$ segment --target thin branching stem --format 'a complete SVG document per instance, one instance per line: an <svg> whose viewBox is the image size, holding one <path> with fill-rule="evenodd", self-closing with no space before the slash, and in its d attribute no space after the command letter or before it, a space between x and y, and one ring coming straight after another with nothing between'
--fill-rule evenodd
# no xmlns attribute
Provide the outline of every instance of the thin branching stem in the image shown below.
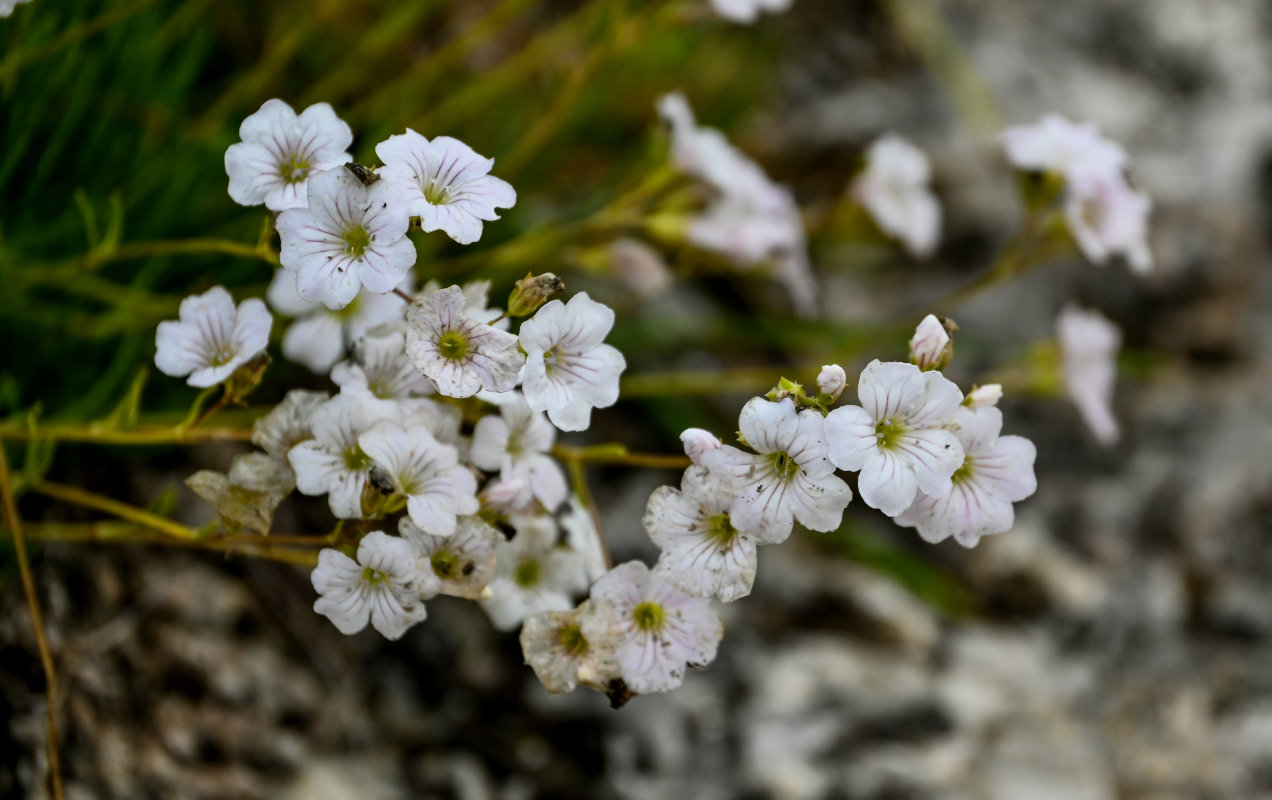
<svg viewBox="0 0 1272 800"><path fill-rule="evenodd" d="M22 584L31 618L40 658L46 681L48 726L47 731L47 745L50 789L54 800L62 800L63 794L59 756L59 734L57 720L58 682L51 652L44 630L44 623L31 569L21 520L18 514L12 488L12 480L4 449L0 445L0 501L2 501L5 523L11 534L18 561Z"/></svg>

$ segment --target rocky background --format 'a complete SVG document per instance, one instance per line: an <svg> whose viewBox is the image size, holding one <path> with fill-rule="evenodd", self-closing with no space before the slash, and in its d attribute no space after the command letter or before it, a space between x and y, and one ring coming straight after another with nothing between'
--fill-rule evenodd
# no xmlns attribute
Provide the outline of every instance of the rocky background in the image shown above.
<svg viewBox="0 0 1272 800"><path fill-rule="evenodd" d="M831 318L865 324L939 296L988 264L1019 212L991 135L1003 123L1031 122L1050 110L1097 123L1130 152L1135 182L1155 198L1153 246L1158 268L1146 281L1076 261L1050 265L957 311L964 344L951 375L966 384L1050 333L1057 310L1071 300L1099 308L1124 328L1129 357L1116 404L1125 439L1110 450L1097 448L1062 401L1008 395L1006 431L1032 437L1039 449L1037 495L1019 507L1016 529L967 552L951 542L932 548L856 503L849 510L850 529L899 553L922 550L949 589L921 600L896 574L842 555L831 536L801 536L762 551L755 594L723 609L727 631L716 663L672 694L639 698L616 712L596 693L549 697L521 662L516 637L495 634L478 608L441 598L430 605L430 620L393 644L370 632L346 639L312 610L307 574L290 567L148 548L41 546L35 566L64 691L62 759L68 798L366 798L675 798L1073 800L1272 797L1272 318L1267 227L1272 188L1272 11L1260 0L949 0L928 3L797 0L790 14L760 22L797 44L778 74L778 103L755 114L741 140L781 179L816 198L819 162L851 159L874 134L895 129L931 153L947 219L946 245L931 269L839 269L862 255L826 248L815 254ZM39 796L45 716L43 682L19 585L7 580L0 606L0 796ZM594 474L616 558L653 555L634 521L652 487L675 476L611 470ZM137 474L132 482L173 481L171 475Z"/></svg>

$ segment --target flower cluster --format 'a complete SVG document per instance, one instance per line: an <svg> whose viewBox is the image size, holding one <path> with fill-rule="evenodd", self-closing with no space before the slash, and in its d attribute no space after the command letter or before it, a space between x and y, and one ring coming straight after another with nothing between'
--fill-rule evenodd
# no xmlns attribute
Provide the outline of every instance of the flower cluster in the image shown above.
<svg viewBox="0 0 1272 800"><path fill-rule="evenodd" d="M1094 125L1075 124L1058 115L1050 114L1034 125L1011 127L1000 136L1008 160L1015 168L1032 173L1044 173L1061 182L1064 190L1064 214L1068 229L1086 258L1101 266L1114 256L1123 256L1133 271L1143 274L1152 268L1152 259L1147 240L1151 200L1147 195L1131 187L1125 176L1126 154L1120 145L1103 137Z"/></svg>
<svg viewBox="0 0 1272 800"><path fill-rule="evenodd" d="M352 133L325 103L296 114L287 104L272 100L242 124L242 139L225 154L231 198L275 211L281 267L267 294L272 306L296 320L282 340L283 354L330 378L334 393L293 390L252 428L258 451L237 456L227 473L200 471L187 483L216 507L226 529L268 534L276 506L293 491L324 499L337 522L312 574L316 610L349 635L370 626L392 640L426 617L427 601L440 594L478 601L498 630L519 631L525 658L549 692L594 688L617 706L636 694L668 691L715 658L724 627L712 604L746 598L755 583L760 547L784 543L797 529L836 532L856 491L862 502L932 543L951 538L966 548L1013 527L1015 504L1034 494L1036 449L1026 438L1003 434L1000 385L962 390L942 373L954 356L954 322L929 316L914 330L908 362L872 360L856 377L854 402L840 402L852 385L844 366L824 365L810 390L785 378L766 396L751 398L739 412L736 443L690 428L681 437L689 464L676 486L660 486L649 498L640 524L660 553L656 563L611 563L585 491L571 493L556 432L587 430L594 410L616 404L625 357L607 342L615 312L580 291L566 301L550 298L565 287L552 273L518 280L502 309L490 307L491 282L415 287L416 251L407 231L442 232L460 245L476 242L486 223L517 200L512 186L489 174L493 163L458 140L406 131L377 145L377 169L346 163ZM698 126L683 96L670 95L659 105L672 130L673 164L711 189L706 209L687 225L688 240L748 265L775 265L801 309L810 310L815 296L798 209L789 193L713 129ZM260 299L236 304L222 287L184 300L177 320L159 324L155 361L161 370L203 388L226 382L224 402L237 401L258 380L272 317ZM926 156L896 136L872 144L851 192L884 233L897 238L916 258L932 254L940 234L940 215ZM1046 123L1047 136L1010 131L1003 138L1019 166L1060 171L1072 198L1093 174L1108 183L1121 179L1122 151L1089 131ZM1061 323L1066 373L1080 409L1104 439L1117 432L1107 409L1116 339L1092 317L1068 312ZM1109 252L1135 253L1103 239Z"/></svg>
<svg viewBox="0 0 1272 800"><path fill-rule="evenodd" d="M662 486L650 496L643 520L645 530L662 552L653 570L636 561L618 566L596 581L587 600L571 611L549 610L527 619L521 636L526 658L549 691L570 691L580 684L607 693L616 705L633 693L664 691L681 684L686 667L703 667L713 659L723 628L709 601L729 602L749 595L756 575L758 547L787 540L797 523L812 531L837 531L853 493L836 471L856 472L861 499L933 543L949 538L973 548L983 536L1005 532L1014 524L1013 504L1033 495L1035 448L1026 438L1001 435L1000 386L980 387L966 396L937 369L932 353L952 353L946 326L929 316L915 333L910 363L872 361L856 383L860 405L834 406L848 380L840 365L823 367L814 396L785 379L770 395L748 401L739 416L739 447L727 445L706 430L690 429L681 436L692 465L684 473L679 487Z"/></svg>

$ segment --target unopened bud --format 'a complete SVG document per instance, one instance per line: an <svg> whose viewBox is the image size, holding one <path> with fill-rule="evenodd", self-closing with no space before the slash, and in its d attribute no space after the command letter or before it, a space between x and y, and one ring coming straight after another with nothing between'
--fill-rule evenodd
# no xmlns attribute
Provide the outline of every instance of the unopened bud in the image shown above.
<svg viewBox="0 0 1272 800"><path fill-rule="evenodd" d="M924 371L940 370L947 366L953 355L953 345L949 333L957 329L957 325L952 320L946 319L943 323L934 316L929 314L923 319L909 343L910 351L910 361Z"/></svg>
<svg viewBox="0 0 1272 800"><path fill-rule="evenodd" d="M823 366L817 378L817 384L819 393L826 396L832 401L838 398L846 387L847 377L844 369L836 364Z"/></svg>
<svg viewBox="0 0 1272 800"><path fill-rule="evenodd" d="M263 351L236 369L227 380L225 384L225 403L230 404L242 404L243 400L259 385L271 360L268 354Z"/></svg>
<svg viewBox="0 0 1272 800"><path fill-rule="evenodd" d="M512 317L522 317L530 315L546 302L549 297L565 288L563 281L552 273L544 273L538 276L528 273L526 277L516 282L515 287L508 300L508 315Z"/></svg>
<svg viewBox="0 0 1272 800"><path fill-rule="evenodd" d="M1003 393L1001 384L989 384L977 387L965 397L963 405L973 408L996 406Z"/></svg>
<svg viewBox="0 0 1272 800"><path fill-rule="evenodd" d="M706 452L720 448L723 444L720 439L706 430L698 428L685 429L680 436L686 454L695 465L701 465L701 458Z"/></svg>

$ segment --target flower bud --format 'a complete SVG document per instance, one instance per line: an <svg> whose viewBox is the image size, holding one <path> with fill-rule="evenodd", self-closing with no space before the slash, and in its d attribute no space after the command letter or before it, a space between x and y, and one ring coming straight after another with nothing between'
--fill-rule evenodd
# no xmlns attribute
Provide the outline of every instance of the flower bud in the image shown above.
<svg viewBox="0 0 1272 800"><path fill-rule="evenodd" d="M1003 393L1001 384L988 384L973 389L966 397L963 404L968 407L973 408L996 406Z"/></svg>
<svg viewBox="0 0 1272 800"><path fill-rule="evenodd" d="M940 370L947 366L953 355L952 340L948 333L958 328L953 321L947 319L944 324L933 315L929 314L923 319L909 343L910 349L910 362L920 367L922 371Z"/></svg>
<svg viewBox="0 0 1272 800"><path fill-rule="evenodd" d="M680 436L686 454L694 464L700 464L700 460L704 453L722 447L721 440L706 430L698 428L685 429Z"/></svg>
<svg viewBox="0 0 1272 800"><path fill-rule="evenodd" d="M847 377L844 369L836 364L823 366L817 378L817 385L819 393L826 396L832 401L838 398L846 386Z"/></svg>
<svg viewBox="0 0 1272 800"><path fill-rule="evenodd" d="M243 400L259 385L271 360L268 354L263 351L236 369L226 381L224 389L225 403L230 404L242 404Z"/></svg>
<svg viewBox="0 0 1272 800"><path fill-rule="evenodd" d="M522 317L530 315L546 302L549 297L565 288L563 281L552 273L544 273L538 276L528 273L526 277L516 282L514 291L510 294L508 302L508 315L514 317Z"/></svg>

